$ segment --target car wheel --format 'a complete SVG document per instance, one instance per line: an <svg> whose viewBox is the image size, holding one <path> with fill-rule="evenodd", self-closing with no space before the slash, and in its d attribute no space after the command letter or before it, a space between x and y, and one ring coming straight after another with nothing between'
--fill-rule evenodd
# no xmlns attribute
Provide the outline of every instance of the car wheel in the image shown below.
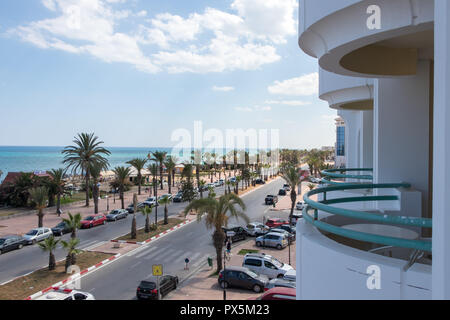
<svg viewBox="0 0 450 320"><path fill-rule="evenodd" d="M22 249L23 248L23 244L20 244L18 247L18 249Z"/></svg>
<svg viewBox="0 0 450 320"><path fill-rule="evenodd" d="M62 236L65 234L63 233L65 232L61 231L59 236L63 237Z"/></svg>
<svg viewBox="0 0 450 320"><path fill-rule="evenodd" d="M275 247L279 250L283 249L282 245L280 244L279 244Z"/></svg>
<svg viewBox="0 0 450 320"><path fill-rule="evenodd" d="M256 242L256 246L259 247L261 247L261 242Z"/></svg>
<svg viewBox="0 0 450 320"><path fill-rule="evenodd" d="M256 293L260 293L262 291L262 287L259 285L254 285L253 287L253 291Z"/></svg>
<svg viewBox="0 0 450 320"><path fill-rule="evenodd" d="M282 279L283 278L283 274L279 274L277 277L278 279Z"/></svg>
<svg viewBox="0 0 450 320"><path fill-rule="evenodd" d="M224 281L223 280L220 284L223 289L229 288L227 287L229 286L228 282Z"/></svg>
<svg viewBox="0 0 450 320"><path fill-rule="evenodd" d="M33 242L32 243L33 245L37 243L37 240L35 239L31 241Z"/></svg>
<svg viewBox="0 0 450 320"><path fill-rule="evenodd" d="M90 224L89 228L93 228L93 224Z"/></svg>
<svg viewBox="0 0 450 320"><path fill-rule="evenodd" d="M106 221L103 221L103 225L107 224L106 223Z"/></svg>

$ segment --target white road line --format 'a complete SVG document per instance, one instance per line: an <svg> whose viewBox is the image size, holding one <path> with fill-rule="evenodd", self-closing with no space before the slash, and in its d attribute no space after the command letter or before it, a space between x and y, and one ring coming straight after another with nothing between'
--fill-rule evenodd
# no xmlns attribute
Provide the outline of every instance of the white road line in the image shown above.
<svg viewBox="0 0 450 320"><path fill-rule="evenodd" d="M180 252L179 250L171 248L170 249L162 248L159 251L158 249L158 253L155 253L151 256L145 258L145 260L156 259L161 260L166 259L166 258L175 254L177 254L177 256ZM159 252L160 251L162 252Z"/></svg>
<svg viewBox="0 0 450 320"><path fill-rule="evenodd" d="M136 263L129 267L132 268L133 268L141 264L143 262L141 261L140 261Z"/></svg>
<svg viewBox="0 0 450 320"><path fill-rule="evenodd" d="M155 247L145 248L148 250L143 250L142 253L137 254L135 257L136 258L141 258L145 256L158 249L158 247L154 246Z"/></svg>

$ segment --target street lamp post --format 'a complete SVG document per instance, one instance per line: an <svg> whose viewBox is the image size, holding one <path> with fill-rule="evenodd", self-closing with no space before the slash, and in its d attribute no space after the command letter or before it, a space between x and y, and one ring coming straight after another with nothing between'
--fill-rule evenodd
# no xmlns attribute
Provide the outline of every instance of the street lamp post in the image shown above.
<svg viewBox="0 0 450 320"><path fill-rule="evenodd" d="M107 203L107 212L109 212L109 199L108 195L104 196L106 197Z"/></svg>
<svg viewBox="0 0 450 320"><path fill-rule="evenodd" d="M223 274L224 279L223 292L223 299L225 302L226 298L226 285L227 287L226 280L226 250L224 250L223 253L223 261L224 265Z"/></svg>

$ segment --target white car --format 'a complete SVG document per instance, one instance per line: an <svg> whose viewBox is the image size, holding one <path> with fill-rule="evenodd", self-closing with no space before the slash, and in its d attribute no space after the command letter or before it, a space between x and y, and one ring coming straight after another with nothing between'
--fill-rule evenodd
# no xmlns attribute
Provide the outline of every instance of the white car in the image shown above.
<svg viewBox="0 0 450 320"><path fill-rule="evenodd" d="M296 270L293 269L288 271L284 274L283 279L284 280L289 281L296 282Z"/></svg>
<svg viewBox="0 0 450 320"><path fill-rule="evenodd" d="M283 263L273 257L269 255L263 254L246 254L243 262L242 266L248 268L256 273L265 275L271 279L276 278L283 278L285 274L289 271L295 269L291 266Z"/></svg>
<svg viewBox="0 0 450 320"><path fill-rule="evenodd" d="M209 183L205 186L208 188L211 188L209 187L214 188L216 187L215 183Z"/></svg>
<svg viewBox="0 0 450 320"><path fill-rule="evenodd" d="M54 235L50 228L37 228L29 231L27 234L23 235L24 240L29 244L34 244L38 242L42 241Z"/></svg>
<svg viewBox="0 0 450 320"><path fill-rule="evenodd" d="M254 222L250 223L244 228L248 235L253 236L259 236L267 233L269 228L263 224L259 222Z"/></svg>
<svg viewBox="0 0 450 320"><path fill-rule="evenodd" d="M49 292L35 299L38 300L95 300L94 296L92 294L84 292L68 289L53 288L52 291Z"/></svg>
<svg viewBox="0 0 450 320"><path fill-rule="evenodd" d="M298 202L297 202L296 206L296 210L303 210L304 206L304 202L300 201Z"/></svg>

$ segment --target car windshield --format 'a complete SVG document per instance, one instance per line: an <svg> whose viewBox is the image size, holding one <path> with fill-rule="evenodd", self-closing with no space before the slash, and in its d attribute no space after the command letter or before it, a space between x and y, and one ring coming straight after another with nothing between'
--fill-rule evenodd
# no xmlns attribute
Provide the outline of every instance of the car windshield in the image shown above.
<svg viewBox="0 0 450 320"><path fill-rule="evenodd" d="M109 213L114 215L115 214L119 214L119 211L118 210L114 210Z"/></svg>
<svg viewBox="0 0 450 320"><path fill-rule="evenodd" d="M5 239L0 239L0 245L4 243L5 241Z"/></svg>
<svg viewBox="0 0 450 320"><path fill-rule="evenodd" d="M92 216L88 216L90 217L86 217L84 220L90 221L94 219L94 217Z"/></svg>
<svg viewBox="0 0 450 320"><path fill-rule="evenodd" d="M59 223L56 227L62 227L60 228L65 227L65 222L63 222Z"/></svg>
<svg viewBox="0 0 450 320"><path fill-rule="evenodd" d="M250 224L246 226L248 227L246 228L250 229L254 229L255 227L255 226Z"/></svg>
<svg viewBox="0 0 450 320"><path fill-rule="evenodd" d="M273 195L267 195L267 198L273 197Z"/></svg>
<svg viewBox="0 0 450 320"><path fill-rule="evenodd" d="M272 258L271 262L277 267L279 267L277 268L283 267L284 264L282 263L278 260L274 258Z"/></svg>
<svg viewBox="0 0 450 320"><path fill-rule="evenodd" d="M259 276L257 274L252 271L247 271L247 275L248 275L253 278L257 278Z"/></svg>
<svg viewBox="0 0 450 320"><path fill-rule="evenodd" d="M32 236L37 234L38 232L38 230L32 230L30 231L25 235L27 235Z"/></svg>
<svg viewBox="0 0 450 320"><path fill-rule="evenodd" d="M156 288L156 284L153 282L145 281L141 281L140 285L139 286L139 287L147 289L154 289Z"/></svg>

